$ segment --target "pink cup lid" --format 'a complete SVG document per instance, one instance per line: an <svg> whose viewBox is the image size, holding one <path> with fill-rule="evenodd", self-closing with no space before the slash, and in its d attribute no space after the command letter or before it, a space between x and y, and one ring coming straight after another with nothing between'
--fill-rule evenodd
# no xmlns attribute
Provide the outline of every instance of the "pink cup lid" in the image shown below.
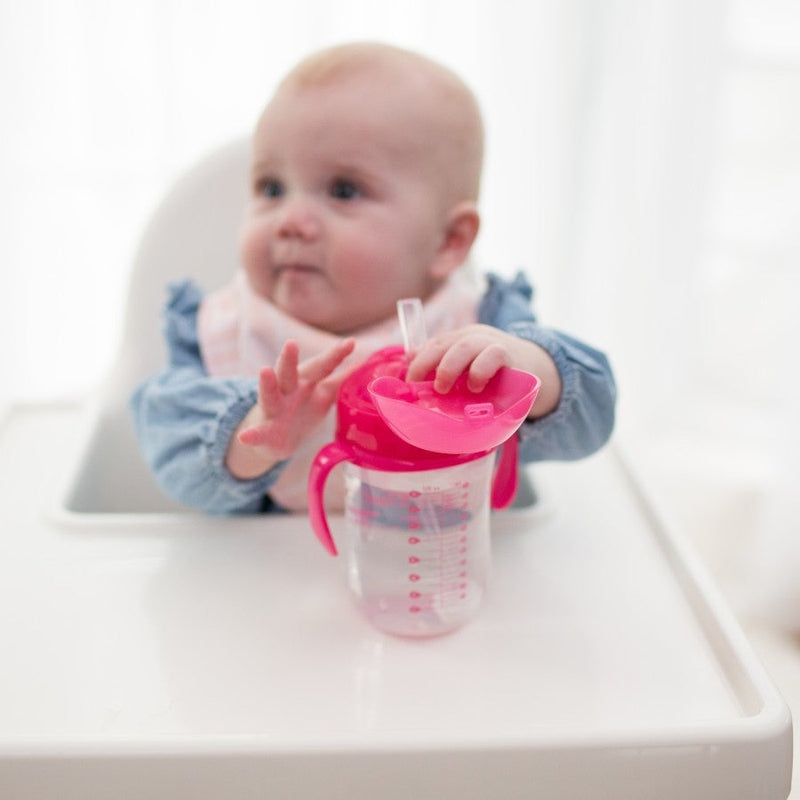
<svg viewBox="0 0 800 800"><path fill-rule="evenodd" d="M396 375L386 375L375 378L368 386L368 391L381 417L397 435L410 444L443 453L459 453L491 450L503 443L517 430L527 416L539 390L540 382L537 376L518 370L503 366L480 393L468 390L466 376L461 376L447 394L439 394L433 388L433 381L406 382Z"/></svg>
<svg viewBox="0 0 800 800"><path fill-rule="evenodd" d="M347 441L364 461L388 469L394 464L416 469L436 468L474 458L499 446L515 432L527 415L539 389L539 379L529 373L503 367L480 393L467 390L465 377L460 378L449 393L443 395L434 392L432 381L405 382L407 360L403 347L390 347L378 351L346 378L340 389L337 407L337 439Z"/></svg>

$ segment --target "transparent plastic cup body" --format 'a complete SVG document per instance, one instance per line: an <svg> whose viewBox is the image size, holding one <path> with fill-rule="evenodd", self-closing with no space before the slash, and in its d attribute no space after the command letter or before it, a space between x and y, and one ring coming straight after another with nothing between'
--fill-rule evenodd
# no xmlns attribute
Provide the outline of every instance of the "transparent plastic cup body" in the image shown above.
<svg viewBox="0 0 800 800"><path fill-rule="evenodd" d="M491 453L469 462L441 469L411 472L382 471L347 463L345 469L346 495L346 553L349 584L363 613L376 628L395 635L422 637L443 634L459 627L475 616L481 606L489 577L491 559L489 527L490 491L494 458Z"/></svg>

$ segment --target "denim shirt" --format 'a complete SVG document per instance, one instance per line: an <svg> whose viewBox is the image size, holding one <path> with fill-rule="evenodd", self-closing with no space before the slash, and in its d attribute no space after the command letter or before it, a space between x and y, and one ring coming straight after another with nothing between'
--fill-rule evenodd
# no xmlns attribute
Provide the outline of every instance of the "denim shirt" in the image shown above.
<svg viewBox="0 0 800 800"><path fill-rule="evenodd" d="M279 463L262 475L249 480L236 479L224 465L229 439L244 416L257 401L257 378L209 377L202 361L197 332L197 315L203 292L190 280L171 286L164 316L164 330L168 351L168 366L135 389L130 404L140 448L159 485L170 497L187 506L213 514L252 513L277 509L267 495L286 462ZM531 307L533 291L522 273L510 282L490 273L487 290L479 306L478 321L540 345L551 355L562 379L562 392L558 406L544 417L525 421L519 431L519 452L521 462L580 459L596 451L609 439L614 423L616 388L608 360L602 353L565 334L539 325Z"/></svg>

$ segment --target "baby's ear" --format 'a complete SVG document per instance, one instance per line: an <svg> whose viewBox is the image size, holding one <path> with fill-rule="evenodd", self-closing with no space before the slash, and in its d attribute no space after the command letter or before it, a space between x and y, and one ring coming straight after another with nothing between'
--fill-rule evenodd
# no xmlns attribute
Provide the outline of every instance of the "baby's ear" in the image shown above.
<svg viewBox="0 0 800 800"><path fill-rule="evenodd" d="M477 236L480 225L480 219L476 204L470 200L459 203L450 210L443 233L442 241L431 268L431 276L438 279L444 279L465 261Z"/></svg>

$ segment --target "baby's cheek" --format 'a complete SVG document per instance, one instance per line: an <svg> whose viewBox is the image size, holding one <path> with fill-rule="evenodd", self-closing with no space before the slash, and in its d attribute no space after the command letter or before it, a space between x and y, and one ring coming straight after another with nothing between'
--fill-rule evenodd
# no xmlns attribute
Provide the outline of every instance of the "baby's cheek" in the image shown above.
<svg viewBox="0 0 800 800"><path fill-rule="evenodd" d="M265 237L257 230L250 228L243 228L239 237L238 250L239 260L247 275L250 285L255 292L264 297L268 297L271 289L271 278L269 266L269 253Z"/></svg>
<svg viewBox="0 0 800 800"><path fill-rule="evenodd" d="M238 243L238 252L241 263L246 268L258 260L259 243L261 238L256 227L252 223L243 225L239 232Z"/></svg>

